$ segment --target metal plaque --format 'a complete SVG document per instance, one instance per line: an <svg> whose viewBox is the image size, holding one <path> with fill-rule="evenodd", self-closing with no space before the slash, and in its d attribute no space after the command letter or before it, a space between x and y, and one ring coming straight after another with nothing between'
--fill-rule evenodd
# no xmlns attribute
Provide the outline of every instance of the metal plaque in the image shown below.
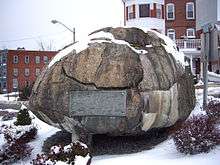
<svg viewBox="0 0 220 165"><path fill-rule="evenodd" d="M71 116L120 116L126 116L126 98L127 94L125 90L121 91L71 91L70 94L70 106L69 110Z"/></svg>

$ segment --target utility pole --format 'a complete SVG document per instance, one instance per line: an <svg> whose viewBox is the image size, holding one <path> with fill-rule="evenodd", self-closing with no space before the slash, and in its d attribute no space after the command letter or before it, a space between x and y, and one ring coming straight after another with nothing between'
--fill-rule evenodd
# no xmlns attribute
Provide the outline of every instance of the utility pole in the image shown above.
<svg viewBox="0 0 220 165"><path fill-rule="evenodd" d="M204 109L207 105L208 86L208 67L209 59L211 51L211 32L213 27L212 24L209 23L207 24L203 26L202 26L204 37L204 47L203 51L204 49L203 56L203 80L204 84L203 95L203 107Z"/></svg>

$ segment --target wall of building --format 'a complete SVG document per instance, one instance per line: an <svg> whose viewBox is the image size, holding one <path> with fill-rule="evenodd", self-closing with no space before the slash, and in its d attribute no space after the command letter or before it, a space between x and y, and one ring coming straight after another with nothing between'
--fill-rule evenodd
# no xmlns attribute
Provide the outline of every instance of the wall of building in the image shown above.
<svg viewBox="0 0 220 165"><path fill-rule="evenodd" d="M162 33L165 34L165 30L164 32L165 26L165 20L163 20L155 18L139 18L135 19L127 21L126 26L131 27L136 27L140 28L144 30L146 29L147 30L152 29L156 29Z"/></svg>
<svg viewBox="0 0 220 165"><path fill-rule="evenodd" d="M220 0L217 0L217 21L220 21Z"/></svg>
<svg viewBox="0 0 220 165"><path fill-rule="evenodd" d="M220 8L220 7L216 7L220 5L219 2L219 0L196 0L196 9L197 7L196 16L196 29L197 31L201 29L201 25L202 26L208 23L216 23L218 18L217 19L218 14L217 12L217 8Z"/></svg>
<svg viewBox="0 0 220 165"><path fill-rule="evenodd" d="M186 3L189 2L194 2L195 4L195 0L165 0L165 6L170 3L173 3L175 6L175 19L173 20L167 20L167 16L165 16L165 20L166 20L165 24L166 28L165 31L167 32L168 29L174 29L176 33L176 38L179 39L184 37L185 35L186 37L186 29L190 28L194 28L196 31L196 16L195 19L186 19ZM194 7L195 9L196 10L196 6L194 3ZM195 15L196 13L196 11L194 13ZM165 12L166 14L166 9Z"/></svg>
<svg viewBox="0 0 220 165"><path fill-rule="evenodd" d="M7 62L7 52L9 51L5 50L1 50L0 53L0 93L5 92L6 92L7 88L7 64L6 66Z"/></svg>
<svg viewBox="0 0 220 165"><path fill-rule="evenodd" d="M165 29L164 10L164 0L123 0L124 4L125 21L125 25L129 27L137 27L142 29L145 30L155 29L162 33L165 33L164 29ZM149 4L150 6L150 13L149 17L140 17L139 12L139 5L141 5L142 4ZM128 19L128 7L132 5L135 11L134 19ZM157 8L157 4L161 5L161 18L157 18L156 10Z"/></svg>
<svg viewBox="0 0 220 165"><path fill-rule="evenodd" d="M49 60L58 52L54 51L36 51L16 50L8 50L7 61L7 88L8 92L12 92L13 90L13 79L17 79L18 81L18 88L21 89L27 85L27 84L31 84L34 83L37 77L36 72L36 68L39 68L41 71L43 68L47 63L46 64L43 60L44 56L47 56ZM18 63L14 63L13 61L13 57L15 56L18 56ZM29 76L25 76L25 68L28 68L29 70ZM39 56L40 58L40 62L38 65L36 62L36 56ZM18 70L18 74L16 77L14 74L14 68L17 68ZM29 56L29 63L25 63L25 56Z"/></svg>

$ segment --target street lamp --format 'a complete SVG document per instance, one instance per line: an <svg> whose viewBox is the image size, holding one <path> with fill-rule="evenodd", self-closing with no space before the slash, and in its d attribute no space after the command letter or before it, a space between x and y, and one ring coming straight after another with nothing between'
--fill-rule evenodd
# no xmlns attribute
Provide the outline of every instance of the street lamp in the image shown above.
<svg viewBox="0 0 220 165"><path fill-rule="evenodd" d="M58 23L59 24L63 26L71 32L73 33L73 45L75 42L75 28L71 29L61 22L56 20L55 20L50 21L54 24Z"/></svg>
<svg viewBox="0 0 220 165"><path fill-rule="evenodd" d="M208 86L208 68L209 58L211 54L211 33L213 29L213 24L209 23L208 23L203 26L202 27L204 35L204 43L203 47L204 45L203 51L204 49L203 58L203 75L204 83L203 100L203 107L204 109L207 105Z"/></svg>

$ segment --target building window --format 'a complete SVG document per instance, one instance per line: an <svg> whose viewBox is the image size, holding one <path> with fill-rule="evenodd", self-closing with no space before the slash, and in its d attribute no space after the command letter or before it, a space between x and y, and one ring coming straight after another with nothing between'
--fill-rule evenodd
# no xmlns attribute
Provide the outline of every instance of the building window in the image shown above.
<svg viewBox="0 0 220 165"><path fill-rule="evenodd" d="M29 62L29 56L25 56L25 64L28 64Z"/></svg>
<svg viewBox="0 0 220 165"><path fill-rule="evenodd" d="M196 29L190 28L186 30L187 38L195 38L195 30Z"/></svg>
<svg viewBox="0 0 220 165"><path fill-rule="evenodd" d="M30 71L29 68L25 68L24 74L26 75L24 76L29 76L30 75Z"/></svg>
<svg viewBox="0 0 220 165"><path fill-rule="evenodd" d="M174 4L170 3L166 5L167 21L168 20L174 20L175 18L175 9Z"/></svg>
<svg viewBox="0 0 220 165"><path fill-rule="evenodd" d="M173 29L168 29L167 32L167 36L173 40L174 42L175 40L175 30Z"/></svg>
<svg viewBox="0 0 220 165"><path fill-rule="evenodd" d="M38 64L40 63L40 56L36 56L35 59L35 63Z"/></svg>
<svg viewBox="0 0 220 165"><path fill-rule="evenodd" d="M134 19L135 17L135 5L130 5L132 6L128 6L128 19Z"/></svg>
<svg viewBox="0 0 220 165"><path fill-rule="evenodd" d="M43 60L45 64L48 64L49 61L48 56L43 56Z"/></svg>
<svg viewBox="0 0 220 165"><path fill-rule="evenodd" d="M13 79L13 89L18 89L18 80L17 79Z"/></svg>
<svg viewBox="0 0 220 165"><path fill-rule="evenodd" d="M194 19L195 15L194 17L194 3L193 2L190 2L186 3L186 19Z"/></svg>
<svg viewBox="0 0 220 165"><path fill-rule="evenodd" d="M160 4L156 4L156 17L160 19L162 19L162 5Z"/></svg>
<svg viewBox="0 0 220 165"><path fill-rule="evenodd" d="M3 89L6 89L7 88L7 84L4 80L3 85Z"/></svg>
<svg viewBox="0 0 220 165"><path fill-rule="evenodd" d="M14 68L13 70L13 74L16 78L18 75L18 68Z"/></svg>
<svg viewBox="0 0 220 165"><path fill-rule="evenodd" d="M139 17L141 18L146 17L150 17L150 4L142 4L140 5L139 6Z"/></svg>
<svg viewBox="0 0 220 165"><path fill-rule="evenodd" d="M0 62L1 64L5 64L6 62L6 56L4 55L0 55Z"/></svg>
<svg viewBox="0 0 220 165"><path fill-rule="evenodd" d="M35 75L38 76L40 75L40 70L41 69L37 68L35 70Z"/></svg>
<svg viewBox="0 0 220 165"><path fill-rule="evenodd" d="M2 67L2 74L3 78L5 78L7 74L7 70L6 67Z"/></svg>
<svg viewBox="0 0 220 165"><path fill-rule="evenodd" d="M18 57L19 56L15 55L13 57L13 63L17 64L18 62Z"/></svg>

